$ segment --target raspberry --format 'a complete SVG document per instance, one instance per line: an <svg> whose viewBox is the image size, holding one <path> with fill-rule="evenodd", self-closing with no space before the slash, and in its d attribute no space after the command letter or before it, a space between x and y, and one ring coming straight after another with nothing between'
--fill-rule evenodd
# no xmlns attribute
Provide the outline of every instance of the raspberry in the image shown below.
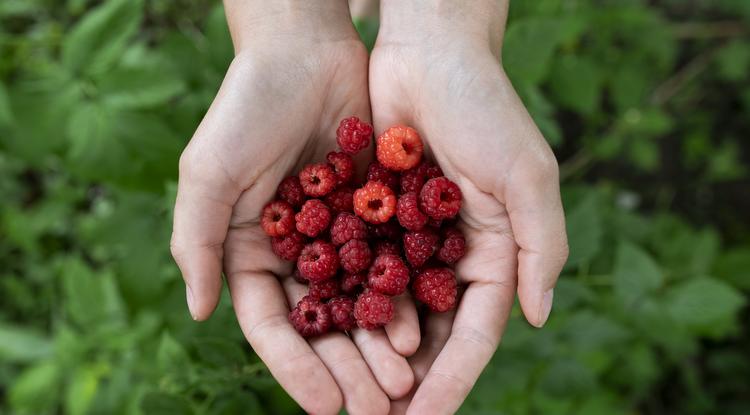
<svg viewBox="0 0 750 415"><path fill-rule="evenodd" d="M301 284L305 284L305 285L309 284L309 281L301 276L301 275L298 268L295 268L292 274L292 278L297 282Z"/></svg>
<svg viewBox="0 0 750 415"><path fill-rule="evenodd" d="M342 152L332 152L334 151L328 153L326 158L336 177L336 187L350 182L354 175L354 162L351 156Z"/></svg>
<svg viewBox="0 0 750 415"><path fill-rule="evenodd" d="M404 292L409 281L410 272L409 269L400 257L395 255L386 254L376 258L369 270L368 275L368 283L371 288L376 291L388 295L398 295Z"/></svg>
<svg viewBox="0 0 750 415"><path fill-rule="evenodd" d="M420 207L429 217L439 220L456 217L460 209L462 196L460 188L454 183L445 177L438 177L427 181L420 192Z"/></svg>
<svg viewBox="0 0 750 415"><path fill-rule="evenodd" d="M354 273L365 270L370 264L372 260L372 257L370 249L367 243L361 240L352 239L344 244L338 251L341 267L345 270L351 273Z"/></svg>
<svg viewBox="0 0 750 415"><path fill-rule="evenodd" d="M356 327L356 321L353 315L354 305L354 301L352 298L345 296L340 296L330 300L327 304L328 304L331 313L333 326L338 330L343 331L348 331Z"/></svg>
<svg viewBox="0 0 750 415"><path fill-rule="evenodd" d="M368 230L371 236L375 238L382 238L391 240L395 241L400 240L403 232L403 230L399 225L397 221L393 219L383 224L368 224Z"/></svg>
<svg viewBox="0 0 750 415"><path fill-rule="evenodd" d="M374 291L368 290L361 294L357 299L354 306L354 316L359 327L369 330L372 330L385 325L393 319L394 311L394 305L391 299L387 296Z"/></svg>
<svg viewBox="0 0 750 415"><path fill-rule="evenodd" d="M294 207L299 207L305 202L306 197L298 176L288 176L278 185L277 194L279 198L285 201Z"/></svg>
<svg viewBox="0 0 750 415"><path fill-rule="evenodd" d="M329 306L320 302L320 301L309 296L306 296L301 299L293 310L289 314L289 320L297 331L304 337L310 337L324 334L328 332L332 325L332 318Z"/></svg>
<svg viewBox="0 0 750 415"><path fill-rule="evenodd" d="M396 242L388 240L380 240L375 243L373 250L375 257L382 256L380 255L390 254L400 256L401 254L401 249L400 245Z"/></svg>
<svg viewBox="0 0 750 415"><path fill-rule="evenodd" d="M436 255L437 259L449 265L455 263L465 255L465 238L462 232L457 228L451 227L445 229L443 233L443 242Z"/></svg>
<svg viewBox="0 0 750 415"><path fill-rule="evenodd" d="M310 281L317 281L326 279L332 277L336 272L339 267L339 258L334 245L322 240L317 240L305 246L302 251L298 259L297 264L301 276Z"/></svg>
<svg viewBox="0 0 750 415"><path fill-rule="evenodd" d="M342 212L337 215L331 227L331 242L338 246L338 245L342 245L352 239L365 239L367 236L367 226L361 219L352 213Z"/></svg>
<svg viewBox="0 0 750 415"><path fill-rule="evenodd" d="M365 220L372 223L383 223L388 221L395 213L396 198L391 189L380 182L371 181L366 183L363 187L355 191L354 196L354 212Z"/></svg>
<svg viewBox="0 0 750 415"><path fill-rule="evenodd" d="M326 195L334 189L338 178L329 165L322 163L317 163L315 164L309 164L303 168L299 175L300 182L305 194L312 197L318 197Z"/></svg>
<svg viewBox="0 0 750 415"><path fill-rule="evenodd" d="M353 212L353 196L354 190L349 187L343 187L336 189L325 196L325 202L335 214L342 212Z"/></svg>
<svg viewBox="0 0 750 415"><path fill-rule="evenodd" d="M377 161L374 161L369 164L367 174L367 181L376 181L386 185L395 193L398 189L399 181L399 176L394 172L389 170Z"/></svg>
<svg viewBox="0 0 750 415"><path fill-rule="evenodd" d="M418 133L413 128L405 126L395 126L388 129L377 138L376 154L378 161L386 167L392 170L399 171L406 170L416 166L420 161L423 151L423 145Z"/></svg>
<svg viewBox="0 0 750 415"><path fill-rule="evenodd" d="M369 123L361 121L358 117L351 117L342 120L336 132L338 145L344 152L353 155L365 148L369 145L370 138L373 132L373 127Z"/></svg>
<svg viewBox="0 0 750 415"><path fill-rule="evenodd" d="M260 222L262 228L266 234L272 237L284 236L292 232L295 226L295 221L294 210L290 204L281 200L275 200L266 205L263 210Z"/></svg>
<svg viewBox="0 0 750 415"><path fill-rule="evenodd" d="M414 192L409 192L400 196L397 203L396 213L398 221L404 228L414 231L422 229L430 218L419 210L418 194Z"/></svg>
<svg viewBox="0 0 750 415"><path fill-rule="evenodd" d="M402 173L400 181L402 193L415 192L418 194L426 181L432 178L443 176L442 170L436 165L427 161L424 161L417 166Z"/></svg>
<svg viewBox="0 0 750 415"><path fill-rule="evenodd" d="M289 234L284 236L272 238L271 243L272 251L281 258L287 261L296 261L300 254L304 246L305 239L303 235L296 231L294 231Z"/></svg>
<svg viewBox="0 0 750 415"><path fill-rule="evenodd" d="M322 300L326 300L335 297L340 294L340 290L339 283L335 278L330 278L325 280L319 281L311 281L309 284L309 288L308 295L317 299Z"/></svg>
<svg viewBox="0 0 750 415"><path fill-rule="evenodd" d="M419 273L416 277L412 288L416 299L425 304L433 311L438 312L442 312L447 311L455 307L457 299L457 283L453 271L447 268L429 268Z"/></svg>
<svg viewBox="0 0 750 415"><path fill-rule="evenodd" d="M327 229L331 219L331 213L329 208L324 203L317 199L310 199L304 203L300 212L295 215L296 227L298 231L310 237L314 237Z"/></svg>
<svg viewBox="0 0 750 415"><path fill-rule="evenodd" d="M404 250L406 258L413 267L420 267L433 255L438 248L439 240L439 236L433 231L427 228L419 231L413 231L405 233L403 237Z"/></svg>
<svg viewBox="0 0 750 415"><path fill-rule="evenodd" d="M345 293L350 295L354 295L359 293L364 290L366 283L367 276L363 271L358 273L345 273L341 280L341 290Z"/></svg>

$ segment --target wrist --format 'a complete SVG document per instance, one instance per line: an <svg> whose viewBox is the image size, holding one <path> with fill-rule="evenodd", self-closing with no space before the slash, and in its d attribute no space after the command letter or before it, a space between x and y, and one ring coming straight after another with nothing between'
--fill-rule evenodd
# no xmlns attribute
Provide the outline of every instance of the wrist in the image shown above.
<svg viewBox="0 0 750 415"><path fill-rule="evenodd" d="M490 47L494 52L499 51L506 22L508 0L475 0L470 2L463 0L381 0L380 16L381 23L378 38L378 44L395 44L435 48L442 41L461 47Z"/></svg>
<svg viewBox="0 0 750 415"><path fill-rule="evenodd" d="M282 41L286 40L298 42L303 41L318 43L323 43L359 39L352 24L346 0L329 0L317 2L311 2L300 0L224 0L227 21L236 53L253 46L263 44L269 40Z"/></svg>

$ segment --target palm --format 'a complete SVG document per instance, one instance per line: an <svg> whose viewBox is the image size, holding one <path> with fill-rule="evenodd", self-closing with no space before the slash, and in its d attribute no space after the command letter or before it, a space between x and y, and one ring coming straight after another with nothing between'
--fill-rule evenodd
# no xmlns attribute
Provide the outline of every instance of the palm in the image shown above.
<svg viewBox="0 0 750 415"><path fill-rule="evenodd" d="M287 319L289 306L303 295L304 288L291 279L292 265L277 258L271 251L269 241L258 225L262 206L274 197L277 185L285 177L310 162L324 160L327 152L335 148L335 131L340 119L353 115L367 118L369 111L367 83L367 54L360 42L340 41L324 45L296 43L298 51L264 45L264 50L275 51L271 56L250 51L238 56L230 67L218 95L182 157L173 242L173 252L185 276L196 319L206 318L215 306L221 286L220 271L225 272L240 326L256 352L266 363L275 377L306 410L316 413L336 413L343 401L349 411L358 412L368 407L387 411L388 399L383 390L393 397L403 395L411 386L411 372L405 360L394 352L384 333L354 333L356 345L344 334L329 334L308 343L294 331ZM199 276L191 275L194 269L206 270ZM360 355L358 347L371 349ZM366 362L361 355L374 357Z"/></svg>
<svg viewBox="0 0 750 415"><path fill-rule="evenodd" d="M463 192L462 227L467 238L468 254L457 266L457 278L466 288L456 313L428 315L423 326L424 336L419 350L410 360L418 381L422 382L411 401L405 400L395 406L405 410L407 405L413 413L439 413L452 411L463 399L497 346L515 296L518 276L519 295L527 317L535 325L544 320L537 291L544 282L539 272L551 267L556 274L564 261L565 252L552 252L552 258L546 256L548 244L540 245L540 240L551 234L564 245L564 230L560 215L554 210L560 208L554 160L548 147L522 106L494 56L489 52L446 48L439 52L419 56L419 51L404 46L382 45L375 48L370 63L370 91L376 133L397 122L415 126L423 136L428 152L440 165L447 176L458 183ZM548 219L540 219L540 209L549 209Z"/></svg>

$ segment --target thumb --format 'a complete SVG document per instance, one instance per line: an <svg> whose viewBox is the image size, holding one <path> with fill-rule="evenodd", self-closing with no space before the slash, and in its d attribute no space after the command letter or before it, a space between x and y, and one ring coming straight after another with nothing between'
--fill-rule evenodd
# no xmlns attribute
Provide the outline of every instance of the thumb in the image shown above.
<svg viewBox="0 0 750 415"><path fill-rule="evenodd" d="M206 320L217 306L222 285L221 275L223 252L223 245L227 232L234 204L239 196L241 190L220 166L220 161L210 156L215 153L196 151L194 146L188 146L180 159L178 189L174 211L173 232L170 246L172 255L181 271L186 285L186 294L189 311L194 320Z"/></svg>

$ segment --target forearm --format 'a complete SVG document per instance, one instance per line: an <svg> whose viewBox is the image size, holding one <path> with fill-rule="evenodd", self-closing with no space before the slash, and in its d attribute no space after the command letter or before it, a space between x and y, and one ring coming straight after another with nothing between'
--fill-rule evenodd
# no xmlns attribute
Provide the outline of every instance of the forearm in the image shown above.
<svg viewBox="0 0 750 415"><path fill-rule="evenodd" d="M398 0L381 0L380 12L381 24L378 41L384 43L417 43L427 40L459 38L459 41L484 42L494 49L499 49L507 15L508 0L412 0L408 1Z"/></svg>
<svg viewBox="0 0 750 415"><path fill-rule="evenodd" d="M319 41L329 41L346 40L356 35L351 22L347 0L326 0L318 1L296 0L225 0L224 5L230 31L236 52L241 50L253 44L270 38L281 39L286 38Z"/></svg>

